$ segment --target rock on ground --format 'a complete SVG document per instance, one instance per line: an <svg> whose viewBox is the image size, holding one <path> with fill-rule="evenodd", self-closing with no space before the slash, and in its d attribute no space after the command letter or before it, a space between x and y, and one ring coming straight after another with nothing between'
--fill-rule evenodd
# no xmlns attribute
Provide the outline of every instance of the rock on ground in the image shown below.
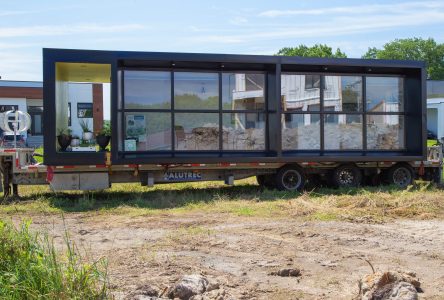
<svg viewBox="0 0 444 300"><path fill-rule="evenodd" d="M158 299L159 294L158 291L151 286L147 284L135 288L137 289L132 292L132 293L128 295L125 299L130 300L151 300Z"/></svg>
<svg viewBox="0 0 444 300"><path fill-rule="evenodd" d="M296 268L285 268L277 271L271 272L270 275L272 275L284 277L296 277L301 275L301 273L300 269Z"/></svg>
<svg viewBox="0 0 444 300"><path fill-rule="evenodd" d="M417 279L415 273L409 273L389 271L387 272L377 272L363 277L360 283L361 285L361 291L360 295L362 300L418 300L418 294L417 292L420 288L420 283Z"/></svg>
<svg viewBox="0 0 444 300"><path fill-rule="evenodd" d="M178 298L182 300L187 300L196 295L203 294L206 290L210 282L204 277L200 275L194 274L192 275L186 275L178 282L168 291L168 297L172 299Z"/></svg>

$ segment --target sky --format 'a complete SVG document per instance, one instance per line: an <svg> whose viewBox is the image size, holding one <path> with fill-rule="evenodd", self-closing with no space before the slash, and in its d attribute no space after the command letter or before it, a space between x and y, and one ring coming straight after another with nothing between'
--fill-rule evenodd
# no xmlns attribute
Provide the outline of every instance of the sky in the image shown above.
<svg viewBox="0 0 444 300"><path fill-rule="evenodd" d="M309 46L319 43L326 44L334 48L338 47L350 57L360 57L370 47L379 47L396 38L431 37L440 43L444 43L444 0L438 1L320 1L292 1L226 0L222 1L118 0L60 1L38 0L20 0L10 1L2 0L0 11L0 75L3 80L42 80L42 48L59 48L146 51L251 54L273 55L283 47L292 47L304 44Z"/></svg>

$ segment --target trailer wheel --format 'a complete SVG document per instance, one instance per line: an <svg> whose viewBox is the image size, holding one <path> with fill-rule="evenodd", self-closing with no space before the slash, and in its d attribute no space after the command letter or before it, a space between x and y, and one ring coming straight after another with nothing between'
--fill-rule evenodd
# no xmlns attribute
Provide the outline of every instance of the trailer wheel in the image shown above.
<svg viewBox="0 0 444 300"><path fill-rule="evenodd" d="M276 188L274 180L274 175L270 174L268 175L257 175L256 178L259 185L268 189L274 189Z"/></svg>
<svg viewBox="0 0 444 300"><path fill-rule="evenodd" d="M278 190L297 191L301 191L305 185L306 177L302 169L298 166L291 165L293 166L287 166L280 169L275 176L276 187Z"/></svg>
<svg viewBox="0 0 444 300"><path fill-rule="evenodd" d="M348 164L346 165L342 165L336 168L333 172L332 177L333 185L338 188L343 187L357 187L361 184L362 178L362 174L359 168L352 164Z"/></svg>
<svg viewBox="0 0 444 300"><path fill-rule="evenodd" d="M389 184L392 184L397 186L401 188L405 188L409 185L413 183L413 168L406 164L397 164L389 169L387 172L387 178L386 178Z"/></svg>

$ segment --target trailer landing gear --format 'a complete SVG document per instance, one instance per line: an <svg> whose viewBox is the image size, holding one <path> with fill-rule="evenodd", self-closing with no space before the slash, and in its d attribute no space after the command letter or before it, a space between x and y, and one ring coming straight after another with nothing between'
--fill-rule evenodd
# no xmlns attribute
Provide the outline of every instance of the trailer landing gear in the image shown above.
<svg viewBox="0 0 444 300"><path fill-rule="evenodd" d="M7 161L2 161L1 164L2 181L3 195L4 198L7 198L11 196L11 185L12 187L12 196L15 197L19 198L18 191L18 185L11 182L12 176L12 167L11 162Z"/></svg>

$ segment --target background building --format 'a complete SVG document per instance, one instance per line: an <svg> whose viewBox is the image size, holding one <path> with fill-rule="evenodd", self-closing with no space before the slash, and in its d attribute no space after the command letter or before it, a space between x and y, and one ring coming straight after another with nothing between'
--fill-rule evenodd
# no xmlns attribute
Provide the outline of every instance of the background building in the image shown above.
<svg viewBox="0 0 444 300"><path fill-rule="evenodd" d="M43 128L44 124L43 115L43 83L30 81L12 81L0 80L0 112L5 112L9 110L19 110L30 114L32 121L31 127L27 132L22 134L25 138L29 146L38 147L43 145ZM101 129L104 117L103 106L103 87L101 84L81 83L71 83L65 87L69 98L69 108L68 112L69 126L73 135L82 136L82 130L79 123L80 119L85 119L89 122L91 131L96 131ZM0 128L0 137L3 133Z"/></svg>
<svg viewBox="0 0 444 300"><path fill-rule="evenodd" d="M427 127L432 133L436 135L438 139L444 137L444 81L429 80L427 83Z"/></svg>

